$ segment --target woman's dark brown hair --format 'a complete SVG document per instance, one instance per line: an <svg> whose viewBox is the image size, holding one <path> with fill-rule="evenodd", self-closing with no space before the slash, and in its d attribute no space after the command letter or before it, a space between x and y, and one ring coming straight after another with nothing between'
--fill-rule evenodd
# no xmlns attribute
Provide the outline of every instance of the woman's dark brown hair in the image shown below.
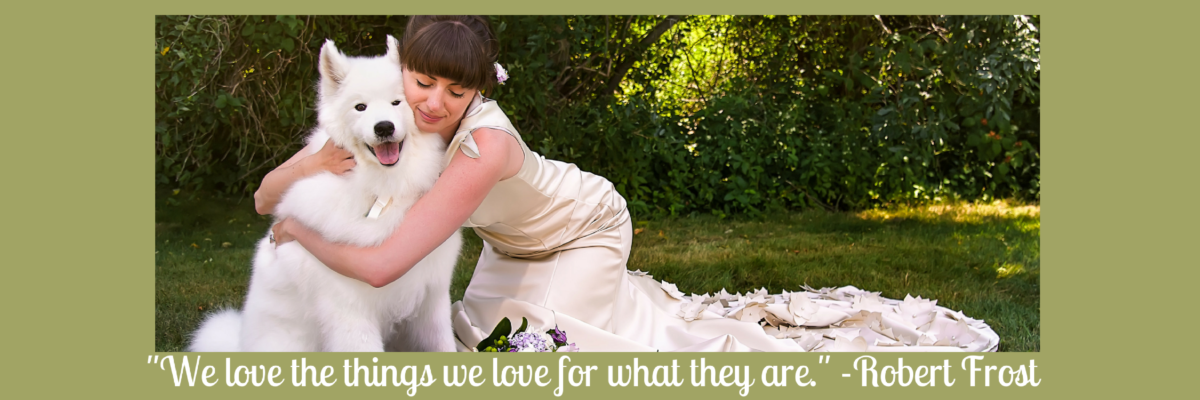
<svg viewBox="0 0 1200 400"><path fill-rule="evenodd" d="M492 87L497 81L494 64L498 51L498 45L487 19L481 16L439 16L418 15L410 17L403 35L400 61L406 68L422 74L447 78L469 89L483 90Z"/></svg>

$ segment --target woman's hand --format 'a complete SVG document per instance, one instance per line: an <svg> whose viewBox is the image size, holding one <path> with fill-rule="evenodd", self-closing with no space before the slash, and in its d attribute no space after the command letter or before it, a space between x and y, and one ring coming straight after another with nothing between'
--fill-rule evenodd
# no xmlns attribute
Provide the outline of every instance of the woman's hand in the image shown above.
<svg viewBox="0 0 1200 400"><path fill-rule="evenodd" d="M293 222L290 218L285 218L271 227L272 235L272 240L276 247L288 242L294 241L295 237L291 234L291 230Z"/></svg>
<svg viewBox="0 0 1200 400"><path fill-rule="evenodd" d="M356 164L352 153L335 145L332 140L327 140L321 149L316 153L308 157L312 161L304 160L313 164L308 167L318 170L323 170L328 171L337 175L341 175L351 170Z"/></svg>
<svg viewBox="0 0 1200 400"><path fill-rule="evenodd" d="M337 175L341 175L351 170L356 164L352 153L336 146L330 139L323 143L311 143L265 176L259 188L254 195L256 211L260 214L272 214L282 195L296 181L323 171L328 171Z"/></svg>

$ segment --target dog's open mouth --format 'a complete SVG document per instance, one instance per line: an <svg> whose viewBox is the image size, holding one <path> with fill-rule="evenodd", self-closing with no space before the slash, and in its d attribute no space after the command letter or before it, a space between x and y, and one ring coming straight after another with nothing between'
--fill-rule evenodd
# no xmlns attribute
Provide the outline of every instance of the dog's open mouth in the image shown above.
<svg viewBox="0 0 1200 400"><path fill-rule="evenodd" d="M376 156L380 163L385 166L393 166L399 161L399 155L403 142L386 142L374 146L366 145L372 154Z"/></svg>

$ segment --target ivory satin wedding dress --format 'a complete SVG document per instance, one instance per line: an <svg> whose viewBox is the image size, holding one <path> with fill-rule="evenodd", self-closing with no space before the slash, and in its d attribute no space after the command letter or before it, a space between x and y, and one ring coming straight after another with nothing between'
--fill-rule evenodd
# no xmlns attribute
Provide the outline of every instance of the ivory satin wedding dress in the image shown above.
<svg viewBox="0 0 1200 400"><path fill-rule="evenodd" d="M470 133L484 126L510 133L520 144L525 159L517 175L499 182L466 222L484 241L483 251L463 299L452 306L453 326L459 351L471 351L505 317L517 322L527 317L531 328L546 329L558 326L581 351L997 351L999 336L984 322L936 305L936 301L918 298L892 300L851 286L825 289L799 288L797 292L769 294L765 289L743 293L685 294L670 283L657 281L647 274L626 269L634 232L624 199L607 179L578 169L575 165L547 159L531 151L495 102L477 95L446 152L446 163L458 150L475 159L480 153Z"/></svg>

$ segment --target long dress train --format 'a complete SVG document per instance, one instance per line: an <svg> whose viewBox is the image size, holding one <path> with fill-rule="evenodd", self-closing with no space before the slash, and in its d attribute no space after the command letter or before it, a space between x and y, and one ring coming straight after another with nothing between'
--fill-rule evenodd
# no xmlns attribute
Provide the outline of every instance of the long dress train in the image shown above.
<svg viewBox="0 0 1200 400"><path fill-rule="evenodd" d="M498 183L464 225L476 229L485 246L463 299L452 307L454 330L460 351L471 351L503 317L516 321L527 318L531 327L541 329L560 328L581 351L997 351L999 336L984 322L936 305L936 300L908 297L899 301L850 286L838 288L798 288L797 292L767 293L765 289L740 293L685 294L670 283L657 281L644 272L626 270L632 239L632 226L624 200L607 179L579 170L575 165L547 159L530 150L494 101L476 98L447 150L446 162L459 150L472 158L480 155L470 133L482 127L506 131L519 141L525 158L519 173Z"/></svg>

